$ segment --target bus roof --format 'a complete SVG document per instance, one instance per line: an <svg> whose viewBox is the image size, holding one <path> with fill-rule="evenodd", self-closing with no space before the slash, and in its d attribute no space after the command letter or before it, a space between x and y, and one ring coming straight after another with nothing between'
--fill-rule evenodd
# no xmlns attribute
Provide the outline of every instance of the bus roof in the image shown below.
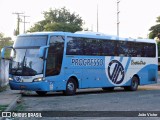
<svg viewBox="0 0 160 120"><path fill-rule="evenodd" d="M74 33L68 32L56 31L52 31L54 32L37 32L22 34L18 36L23 36L38 35L61 35L75 37L73 36L77 37L81 37L94 38L103 39L116 40L129 41L144 42L152 43L156 43L157 42L153 39L141 39L125 38L119 37L114 35L110 35L102 33L97 32L83 31L79 31Z"/></svg>

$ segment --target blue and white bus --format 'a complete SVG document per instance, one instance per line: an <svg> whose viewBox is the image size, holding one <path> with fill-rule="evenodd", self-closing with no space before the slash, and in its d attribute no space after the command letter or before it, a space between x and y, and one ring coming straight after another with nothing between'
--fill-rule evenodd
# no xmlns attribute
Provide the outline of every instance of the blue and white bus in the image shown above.
<svg viewBox="0 0 160 120"><path fill-rule="evenodd" d="M1 51L1 57L5 60L5 54L8 49L12 50L11 51L9 70L9 85L12 90L27 90L36 91L36 93L40 95L44 95L50 91L63 91L67 95L74 95L77 89L92 88L101 88L104 90L112 90L116 87L124 87L125 90L136 91L139 85L143 85L152 84L157 82L158 74L157 75L158 68L157 45L154 40L146 39L138 39L122 38L115 36L108 35L96 33L84 32L68 33L70 32L41 32L37 33L31 33L19 35L15 41L13 46L4 47Z"/></svg>

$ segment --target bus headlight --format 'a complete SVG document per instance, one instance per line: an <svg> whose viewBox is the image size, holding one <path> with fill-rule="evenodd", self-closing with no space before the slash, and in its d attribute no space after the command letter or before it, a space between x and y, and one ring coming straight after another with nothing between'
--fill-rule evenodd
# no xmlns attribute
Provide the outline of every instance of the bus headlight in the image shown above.
<svg viewBox="0 0 160 120"><path fill-rule="evenodd" d="M11 77L9 77L9 81L12 81L14 79Z"/></svg>
<svg viewBox="0 0 160 120"><path fill-rule="evenodd" d="M45 79L42 77L39 78L37 78L33 79L33 82L39 82Z"/></svg>

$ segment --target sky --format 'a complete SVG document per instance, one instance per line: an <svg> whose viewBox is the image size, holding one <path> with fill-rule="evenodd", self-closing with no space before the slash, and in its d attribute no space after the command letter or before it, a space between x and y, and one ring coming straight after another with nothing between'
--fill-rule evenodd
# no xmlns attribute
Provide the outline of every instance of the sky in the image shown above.
<svg viewBox="0 0 160 120"><path fill-rule="evenodd" d="M37 22L44 19L42 14L44 11L48 11L51 7L52 9L66 7L71 13L75 12L77 14L83 19L85 23L82 28L87 28L95 32L97 31L97 4L98 6L98 32L99 32L112 35L116 35L117 33L117 0L0 0L0 32L4 33L6 37L12 37L14 29L16 29L17 23L17 15L13 14L14 12L26 13L22 15L28 16L30 17L26 17L26 22L30 22L26 24L26 30L30 28L32 26ZM150 27L157 24L156 21L157 17L160 16L160 0L120 0L119 7L120 14L119 15L119 22L120 20L119 29L119 36L122 37L129 37L134 38L141 37L146 38L149 33L149 31ZM20 23L20 33L23 33L24 27L23 28L23 23Z"/></svg>

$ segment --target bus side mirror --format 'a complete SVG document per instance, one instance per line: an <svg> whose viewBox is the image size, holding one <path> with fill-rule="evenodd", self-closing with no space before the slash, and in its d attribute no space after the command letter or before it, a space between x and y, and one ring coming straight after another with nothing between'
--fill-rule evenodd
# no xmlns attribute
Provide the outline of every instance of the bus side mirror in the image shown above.
<svg viewBox="0 0 160 120"><path fill-rule="evenodd" d="M45 54L46 48L50 47L48 46L42 46L41 48L40 46L39 53L39 58L45 59Z"/></svg>
<svg viewBox="0 0 160 120"><path fill-rule="evenodd" d="M12 46L7 46L1 49L1 58L4 59L10 59L10 55L11 51L13 48Z"/></svg>

